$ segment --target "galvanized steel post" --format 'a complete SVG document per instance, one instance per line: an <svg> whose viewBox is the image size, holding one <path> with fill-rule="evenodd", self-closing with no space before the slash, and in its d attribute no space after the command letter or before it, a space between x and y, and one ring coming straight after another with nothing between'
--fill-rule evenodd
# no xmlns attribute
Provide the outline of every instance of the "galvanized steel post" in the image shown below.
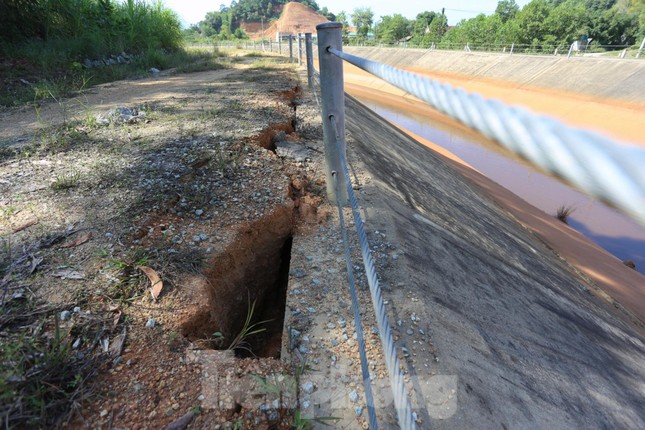
<svg viewBox="0 0 645 430"><path fill-rule="evenodd" d="M309 88L312 89L313 87L313 58L312 37L312 33L305 33L305 41L306 61L308 82Z"/></svg>
<svg viewBox="0 0 645 430"><path fill-rule="evenodd" d="M644 37L639 49L636 55L636 58L639 58L641 54L641 53L645 47L645 37Z"/></svg>
<svg viewBox="0 0 645 430"><path fill-rule="evenodd" d="M345 107L344 92L343 64L341 59L328 52L328 48L342 50L342 23L336 22L326 22L316 26L318 38L318 50L320 73L321 103L325 156L326 164L325 168L328 199L335 205L337 201L337 193L334 184L346 184L344 172L341 163L340 153L346 154L345 127L345 118L344 111ZM339 199L342 205L346 205L348 201L347 190L341 185L338 190Z"/></svg>
<svg viewBox="0 0 645 430"><path fill-rule="evenodd" d="M289 37L289 62L292 63L293 61L293 35L290 34Z"/></svg>
<svg viewBox="0 0 645 430"><path fill-rule="evenodd" d="M302 34L300 33L299 32L297 36L298 38L298 65L302 65Z"/></svg>

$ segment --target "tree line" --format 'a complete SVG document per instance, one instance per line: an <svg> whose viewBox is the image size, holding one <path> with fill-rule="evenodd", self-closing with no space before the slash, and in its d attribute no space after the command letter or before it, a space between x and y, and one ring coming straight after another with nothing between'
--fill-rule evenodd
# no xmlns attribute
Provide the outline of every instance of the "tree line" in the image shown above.
<svg viewBox="0 0 645 430"><path fill-rule="evenodd" d="M241 39L248 38L240 26L242 22L264 22L268 23L279 18L283 5L293 0L233 0L229 6L221 5L218 11L208 12L203 20L189 28L185 33L187 37L206 37L220 40ZM336 16L331 14L326 7L320 9L315 0L295 0L332 20Z"/></svg>
<svg viewBox="0 0 645 430"><path fill-rule="evenodd" d="M374 15L370 8L356 8L350 16L351 22L356 29L356 38L365 39L369 36L379 43L390 44L407 41L417 46L430 47L433 43L437 47L469 43L473 45L523 44L550 47L568 47L572 42L579 40L587 44L620 47L628 46L641 41L645 35L645 2L641 0L533 0L521 9L514 0L500 0L497 5L495 12L488 16L481 14L473 18L461 21L453 27L447 26L447 18L443 12L424 12L417 15L415 19L410 20L399 14L383 17L374 24ZM338 16L346 19L346 14L342 12ZM348 27L345 32L348 36Z"/></svg>

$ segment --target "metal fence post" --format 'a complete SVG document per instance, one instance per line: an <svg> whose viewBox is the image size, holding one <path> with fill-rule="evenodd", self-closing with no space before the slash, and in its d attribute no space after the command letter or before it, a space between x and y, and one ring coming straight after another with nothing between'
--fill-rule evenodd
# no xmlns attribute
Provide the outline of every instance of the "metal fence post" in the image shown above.
<svg viewBox="0 0 645 430"><path fill-rule="evenodd" d="M345 121L344 112L345 108L343 66L342 60L328 52L328 47L342 51L342 23L334 22L326 22L316 26L318 37L318 50L320 73L321 103L325 156L326 164L325 168L328 198L332 204L336 204L337 196L335 184L338 183L338 194L342 205L346 205L348 201L344 171L341 164L340 154L346 154L345 129ZM331 125L334 120L335 126Z"/></svg>
<svg viewBox="0 0 645 430"><path fill-rule="evenodd" d="M297 34L298 42L298 56L297 54L298 61L298 65L302 65L302 34L300 33Z"/></svg>
<svg viewBox="0 0 645 430"><path fill-rule="evenodd" d="M289 62L292 63L293 61L293 35L290 34L289 37Z"/></svg>
<svg viewBox="0 0 645 430"><path fill-rule="evenodd" d="M645 46L645 36L636 55L636 58L639 58Z"/></svg>
<svg viewBox="0 0 645 430"><path fill-rule="evenodd" d="M312 37L312 33L305 33L305 41L306 61L308 82L309 88L312 89L313 87L313 58Z"/></svg>

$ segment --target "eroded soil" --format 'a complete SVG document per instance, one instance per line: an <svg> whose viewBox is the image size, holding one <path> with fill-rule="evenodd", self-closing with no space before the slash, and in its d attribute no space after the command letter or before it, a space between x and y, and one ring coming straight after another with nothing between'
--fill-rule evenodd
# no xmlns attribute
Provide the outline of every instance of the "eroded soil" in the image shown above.
<svg viewBox="0 0 645 430"><path fill-rule="evenodd" d="M96 373L83 380L83 391L75 390L71 413L54 422L76 428L161 428L184 417L195 428L288 428L293 420L293 409L261 409L235 403L226 408L201 408L205 397L200 381L207 372L199 359L188 360L187 350L230 349L243 356L263 355L267 359L238 359L229 364L227 352L217 358L232 368L230 375L293 375L289 362L279 361L288 269L289 248L294 235L306 235L326 220L331 210L322 206L324 189L318 146L321 138L319 114L314 108L298 109L301 85L294 67L278 59L241 58L226 69L182 75L168 73L146 79L102 85L72 99L1 111L0 226L3 301L2 340L6 346L15 341L11 329L52 338L59 332L72 355L98 358ZM297 160L277 156L274 149L283 141L309 148L310 157ZM140 114L129 122L113 118L105 125L96 117L117 106L133 108ZM267 335L236 338L248 315ZM28 318L21 300L42 311L42 318ZM18 417L17 410L2 411L8 422ZM270 289L281 282L286 288L278 295Z"/></svg>

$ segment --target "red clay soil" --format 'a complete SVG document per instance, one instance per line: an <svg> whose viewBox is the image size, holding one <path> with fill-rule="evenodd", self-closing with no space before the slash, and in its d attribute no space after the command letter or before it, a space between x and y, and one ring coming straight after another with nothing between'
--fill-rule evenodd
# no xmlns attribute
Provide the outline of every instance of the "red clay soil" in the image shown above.
<svg viewBox="0 0 645 430"><path fill-rule="evenodd" d="M449 151L408 131L403 130L412 137L449 159L456 169L480 186L492 197L501 204L524 225L533 231L562 257L602 290L597 292L611 303L614 299L643 323L645 319L645 276L630 268L575 230L546 213L530 205L521 198L481 174ZM642 132L642 122L645 105L636 105L616 100L597 100L586 96L539 88L522 87L518 84L478 80L443 73L438 79L471 92L476 92L488 98L495 98L509 104L522 105L533 111L553 116L568 124L594 130L628 141L637 146L645 146L645 137ZM439 113L424 103L396 88L350 65L345 65L345 90L356 97L377 100L403 110L426 114L441 121L474 133L459 123Z"/></svg>
<svg viewBox="0 0 645 430"><path fill-rule="evenodd" d="M264 23L264 32L262 32L262 24L256 22L242 23L241 26L251 39L267 38L275 41L277 33L295 35L299 33L316 33L315 25L330 21L302 3L291 2L284 5L279 19L271 23Z"/></svg>

